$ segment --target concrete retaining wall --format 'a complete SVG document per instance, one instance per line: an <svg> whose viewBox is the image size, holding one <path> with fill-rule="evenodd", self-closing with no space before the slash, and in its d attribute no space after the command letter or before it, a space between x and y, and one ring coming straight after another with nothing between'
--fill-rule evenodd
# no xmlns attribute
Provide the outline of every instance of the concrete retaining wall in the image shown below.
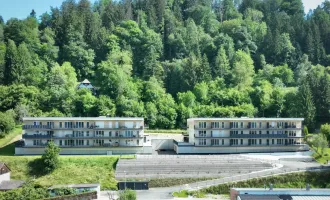
<svg viewBox="0 0 330 200"><path fill-rule="evenodd" d="M177 154L207 154L228 153L256 153L277 152L286 152L303 151L308 150L308 146L307 145L303 146L264 146L260 147L256 146L252 147L245 147L247 146L242 147L236 146L238 147L206 147L186 146L178 146L176 144L174 148Z"/></svg>
<svg viewBox="0 0 330 200"><path fill-rule="evenodd" d="M173 150L174 148L174 140L172 139L152 139L151 142L154 152L156 150Z"/></svg>

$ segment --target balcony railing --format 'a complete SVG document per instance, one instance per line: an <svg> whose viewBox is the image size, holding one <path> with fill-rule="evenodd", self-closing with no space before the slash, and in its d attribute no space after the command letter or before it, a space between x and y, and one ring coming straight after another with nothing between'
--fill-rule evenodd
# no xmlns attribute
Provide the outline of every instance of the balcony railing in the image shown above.
<svg viewBox="0 0 330 200"><path fill-rule="evenodd" d="M23 125L22 128L23 130L32 129L50 129L55 128L53 126L45 125Z"/></svg>
<svg viewBox="0 0 330 200"><path fill-rule="evenodd" d="M286 134L230 134L230 138L288 138L288 135Z"/></svg>
<svg viewBox="0 0 330 200"><path fill-rule="evenodd" d="M49 135L41 134L34 134L32 135L24 134L23 133L22 138L27 139L35 139L44 138L49 139L47 138L51 138L54 136L47 134Z"/></svg>
<svg viewBox="0 0 330 200"><path fill-rule="evenodd" d="M58 126L40 125L23 125L23 127L22 127L24 130L29 129L71 129L98 129L115 130L142 130L143 128L143 126L137 127L128 127L124 126L118 127L101 127L94 125L88 126L90 127L84 126L86 127L76 126L71 126L63 127L65 126L60 127Z"/></svg>

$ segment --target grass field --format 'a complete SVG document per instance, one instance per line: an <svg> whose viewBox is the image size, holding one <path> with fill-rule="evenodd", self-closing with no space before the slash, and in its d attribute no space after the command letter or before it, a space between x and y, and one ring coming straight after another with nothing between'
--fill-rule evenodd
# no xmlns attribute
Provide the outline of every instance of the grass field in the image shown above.
<svg viewBox="0 0 330 200"><path fill-rule="evenodd" d="M86 183L101 183L101 190L110 189L117 189L117 182L114 177L115 170L116 164L118 161L119 156L60 156L60 167L53 172L47 175L43 175L41 172L42 170L38 167L38 163L40 156L0 156L0 162L4 162L8 164L8 165L11 170L11 178L18 180L27 180L32 178L36 178L36 182L43 186L49 186L57 184Z"/></svg>
<svg viewBox="0 0 330 200"><path fill-rule="evenodd" d="M144 132L150 134L180 134L188 132L186 130L178 129L168 129L170 130L164 129L145 129Z"/></svg>
<svg viewBox="0 0 330 200"><path fill-rule="evenodd" d="M5 146L10 143L13 139L19 135L23 134L22 133L22 127L20 126L16 126L15 129L14 129L8 134L4 137L0 137L0 148L4 147Z"/></svg>

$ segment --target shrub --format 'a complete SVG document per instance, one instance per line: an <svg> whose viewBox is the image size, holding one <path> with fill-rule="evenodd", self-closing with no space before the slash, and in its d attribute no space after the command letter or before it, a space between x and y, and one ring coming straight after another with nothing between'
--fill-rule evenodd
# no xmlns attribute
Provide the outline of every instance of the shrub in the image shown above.
<svg viewBox="0 0 330 200"><path fill-rule="evenodd" d="M138 199L136 197L136 191L130 190L122 190L124 191L120 191L119 194L119 200L134 200Z"/></svg>
<svg viewBox="0 0 330 200"><path fill-rule="evenodd" d="M49 141L45 150L45 152L42 156L42 162L44 166L45 173L49 173L56 169L57 168L59 164L59 160L58 158L60 150L61 149L57 146L55 144L53 141Z"/></svg>

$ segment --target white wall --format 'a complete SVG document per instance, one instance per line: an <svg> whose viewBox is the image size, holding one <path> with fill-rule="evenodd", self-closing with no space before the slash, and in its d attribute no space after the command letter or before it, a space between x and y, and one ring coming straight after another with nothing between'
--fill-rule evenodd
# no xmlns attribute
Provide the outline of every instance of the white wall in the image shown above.
<svg viewBox="0 0 330 200"><path fill-rule="evenodd" d="M238 147L240 146L234 147L204 147L184 146L178 146L176 147L177 151L177 154L206 154L227 153L253 153L280 152L284 152L295 151L308 150L308 146L306 145L297 146L299 145L295 146L268 146L260 147L256 146L252 147Z"/></svg>
<svg viewBox="0 0 330 200"><path fill-rule="evenodd" d="M2 181L6 181L10 180L10 172L3 174L0 175L0 184Z"/></svg>

